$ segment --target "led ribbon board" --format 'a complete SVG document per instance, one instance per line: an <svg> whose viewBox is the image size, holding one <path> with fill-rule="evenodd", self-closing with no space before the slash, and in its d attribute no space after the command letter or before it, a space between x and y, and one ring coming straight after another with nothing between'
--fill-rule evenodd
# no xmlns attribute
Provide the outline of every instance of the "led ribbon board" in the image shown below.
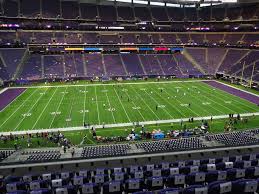
<svg viewBox="0 0 259 194"><path fill-rule="evenodd" d="M154 49L155 48L151 48L145 47L147 48L141 47L140 46L139 51L153 51Z"/></svg>
<svg viewBox="0 0 259 194"><path fill-rule="evenodd" d="M167 47L166 47L157 47L153 49L156 51L167 51L171 49Z"/></svg>
<svg viewBox="0 0 259 194"><path fill-rule="evenodd" d="M65 51L83 51L85 49L83 48L65 48Z"/></svg>
<svg viewBox="0 0 259 194"><path fill-rule="evenodd" d="M83 51L89 51L100 52L104 49L102 48L89 47L87 47L83 49L85 50Z"/></svg>

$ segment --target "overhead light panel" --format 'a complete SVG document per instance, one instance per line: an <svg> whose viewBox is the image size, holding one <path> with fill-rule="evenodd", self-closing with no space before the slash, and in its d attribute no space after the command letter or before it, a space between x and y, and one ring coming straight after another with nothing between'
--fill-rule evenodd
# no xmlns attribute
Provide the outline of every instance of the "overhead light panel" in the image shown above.
<svg viewBox="0 0 259 194"><path fill-rule="evenodd" d="M165 3L161 2L152 2L151 0L150 5L161 6L165 6Z"/></svg>
<svg viewBox="0 0 259 194"><path fill-rule="evenodd" d="M118 2L131 3L133 1L131 0L115 0Z"/></svg>
<svg viewBox="0 0 259 194"><path fill-rule="evenodd" d="M211 3L204 3L199 5L201 6L199 7L206 7L211 6Z"/></svg>
<svg viewBox="0 0 259 194"><path fill-rule="evenodd" d="M179 4L166 3L166 6L171 7L181 7L181 5Z"/></svg>
<svg viewBox="0 0 259 194"><path fill-rule="evenodd" d="M148 2L148 1L137 0L133 0L133 3L140 4L146 4L147 6Z"/></svg>
<svg viewBox="0 0 259 194"><path fill-rule="evenodd" d="M237 3L237 0L221 0L223 4L224 3Z"/></svg>

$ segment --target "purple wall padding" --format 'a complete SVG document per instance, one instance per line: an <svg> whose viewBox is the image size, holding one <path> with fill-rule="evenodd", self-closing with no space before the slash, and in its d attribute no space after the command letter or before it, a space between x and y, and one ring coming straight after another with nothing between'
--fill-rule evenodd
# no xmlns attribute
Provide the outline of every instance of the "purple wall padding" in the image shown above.
<svg viewBox="0 0 259 194"><path fill-rule="evenodd" d="M16 89L9 89L0 94L0 111L1 111L9 104L14 100L22 93L27 89L25 88L20 88Z"/></svg>
<svg viewBox="0 0 259 194"><path fill-rule="evenodd" d="M203 83L206 83L211 86L222 90L227 92L233 95L237 96L253 103L259 105L259 97L255 95L248 93L244 91L239 90L229 86L223 84L219 82L213 81L207 81Z"/></svg>

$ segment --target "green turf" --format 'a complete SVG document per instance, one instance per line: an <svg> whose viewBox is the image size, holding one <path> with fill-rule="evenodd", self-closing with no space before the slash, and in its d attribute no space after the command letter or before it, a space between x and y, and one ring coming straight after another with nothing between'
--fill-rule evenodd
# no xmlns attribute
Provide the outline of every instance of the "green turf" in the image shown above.
<svg viewBox="0 0 259 194"><path fill-rule="evenodd" d="M93 138L90 130L81 130L79 131L69 131L63 132L64 136L73 144L71 145L82 146L89 145L102 144L102 142L98 142ZM184 122L182 126L178 123L171 124L149 125L145 126L145 130L152 132L153 129L159 129L165 133L169 132L171 130L178 130L182 131L184 128L189 129L193 129L201 125L201 121L196 121L192 123ZM116 136L127 137L131 131L132 127L124 127L120 128L97 129L97 136L108 137L114 137ZM232 126L238 130L251 129L259 127L259 116L255 116L250 118L249 116L248 123L246 123L239 121ZM208 121L209 127L209 133L220 133L224 132L224 128L227 122L228 124L228 119L220 119L218 120ZM54 147L58 145L51 142L45 139L35 137L35 134L31 139L31 148L42 147ZM8 141L5 143L0 140L0 148L14 148L14 143L21 147L27 148L27 138L23 139L22 136L18 136L19 138L18 140ZM136 127L134 132L139 133L141 127ZM40 141L40 145L36 142L39 140ZM117 142L112 142L115 143Z"/></svg>
<svg viewBox="0 0 259 194"><path fill-rule="evenodd" d="M107 85L107 84L97 85L74 86L39 88L29 88L2 112L0 112L0 131L10 131L58 128L83 126L83 122L93 124L100 124L129 123L139 121L148 121L207 116L234 113L248 113L259 112L259 107L245 100L227 93L218 89L214 89L206 84L201 82L174 82L158 83L122 84ZM187 107L190 102L192 107ZM155 109L158 105L158 110Z"/></svg>

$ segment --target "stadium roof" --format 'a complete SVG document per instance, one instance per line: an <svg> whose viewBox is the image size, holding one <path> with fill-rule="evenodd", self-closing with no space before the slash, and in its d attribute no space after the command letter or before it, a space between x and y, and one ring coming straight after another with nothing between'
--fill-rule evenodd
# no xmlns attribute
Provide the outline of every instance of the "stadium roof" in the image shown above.
<svg viewBox="0 0 259 194"><path fill-rule="evenodd" d="M155 6L164 6L166 2L168 6L179 7L180 7L181 4L193 5L198 4L205 7L205 6L216 5L224 4L247 3L259 3L259 0L74 0L74 1L78 1L82 3L89 3L106 4L110 4L110 3L115 1L123 3L129 3L133 2L135 4L139 4L139 5L143 4L144 5L148 4L149 1L152 2L150 5ZM61 0L64 1L72 1L70 0Z"/></svg>
<svg viewBox="0 0 259 194"><path fill-rule="evenodd" d="M193 3L258 3L259 1L259 0L156 0L154 1L163 2L183 4L188 3L186 4ZM100 3L106 1L121 1L119 0L79 0L79 2L84 2L89 3L89 2L93 3L95 2ZM128 1L130 2L132 0L121 0L125 2ZM72 1L70 0L61 0L64 1ZM149 1L147 0L141 0L144 1ZM74 0L76 1L78 0Z"/></svg>

